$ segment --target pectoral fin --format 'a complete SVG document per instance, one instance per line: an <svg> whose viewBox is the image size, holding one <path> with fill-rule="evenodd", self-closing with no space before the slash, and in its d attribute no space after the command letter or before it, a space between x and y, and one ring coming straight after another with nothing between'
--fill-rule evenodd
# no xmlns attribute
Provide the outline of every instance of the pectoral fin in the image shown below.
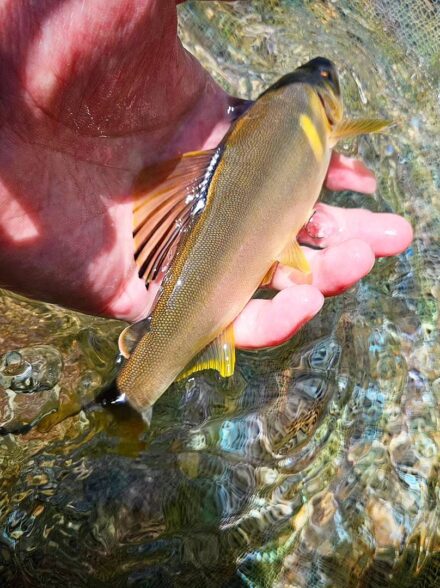
<svg viewBox="0 0 440 588"><path fill-rule="evenodd" d="M228 328L200 353L194 359L181 373L177 379L181 380L198 371L210 369L214 369L218 371L222 377L229 377L233 375L235 367L235 349L233 325L230 325Z"/></svg>
<svg viewBox="0 0 440 588"><path fill-rule="evenodd" d="M150 327L150 316L125 328L120 334L118 342L120 353L127 359L129 358L137 344Z"/></svg>
<svg viewBox="0 0 440 588"><path fill-rule="evenodd" d="M363 134L378 132L390 125L392 121L384 119L358 119L356 120L343 120L333 128L331 135L331 138L334 144L344 138L351 138Z"/></svg>

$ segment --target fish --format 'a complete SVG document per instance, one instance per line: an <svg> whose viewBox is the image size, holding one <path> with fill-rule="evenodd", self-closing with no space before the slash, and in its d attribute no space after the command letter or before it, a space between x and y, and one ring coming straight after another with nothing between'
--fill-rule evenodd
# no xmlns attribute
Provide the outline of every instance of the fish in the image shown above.
<svg viewBox="0 0 440 588"><path fill-rule="evenodd" d="M149 287L162 272L164 277L149 316L123 330L119 339L120 352L125 359L117 378L117 387L129 403L147 419L151 417L151 408L173 382L205 369L215 369L224 377L230 377L235 371L234 321L261 285L269 284L279 262L301 271L308 282L312 271L295 237L311 216L322 188L329 165L332 149L340 139L382 130L390 121L383 119L345 119L338 75L335 65L327 58L317 57L284 76L262 93L234 123L217 148L208 151L187 153L169 162L162 162L143 171L138 178L134 209L135 256L140 275Z"/></svg>

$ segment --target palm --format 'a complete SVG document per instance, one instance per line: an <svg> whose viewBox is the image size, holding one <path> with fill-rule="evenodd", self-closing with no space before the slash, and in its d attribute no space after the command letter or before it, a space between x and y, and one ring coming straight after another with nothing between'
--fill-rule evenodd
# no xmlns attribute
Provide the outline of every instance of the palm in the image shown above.
<svg viewBox="0 0 440 588"><path fill-rule="evenodd" d="M6 286L29 295L86 311L133 319L144 310L146 293L143 284L137 279L133 261L131 235L132 228L130 194L134 179L141 168L158 157L200 147L225 125L226 95L210 81L200 66L186 55L177 40L172 2L152 3L114 0L82 3L77 7L52 2L53 11L46 9L51 3L36 3L32 17L28 5L14 21L14 0L10 1L0 26L27 40L21 54L11 54L8 74L9 90L4 119L8 121L0 131L1 183L1 226L0 281ZM191 108L206 95L210 106L204 126L198 124L194 133L192 121L200 111ZM170 70L170 63L160 63L157 56L159 41L168 60L180 60L188 74ZM22 20L29 23L29 30L19 30ZM36 38L38 29L45 31L43 38Z"/></svg>
<svg viewBox="0 0 440 588"><path fill-rule="evenodd" d="M92 0L76 4L53 2L21 4L8 0L0 18L5 46L3 50L5 96L0 113L3 124L0 131L0 282L11 289L88 312L134 320L146 314L150 301L133 263L132 220L130 194L134 180L141 168L158 159L171 157L180 152L214 146L227 128L226 108L229 98L216 86L198 63L183 50L176 38L174 1ZM252 301L236 322L237 343L248 348L283 341L319 309L323 293L337 293L369 271L381 240L376 234L338 231L338 239L360 237L350 248L354 262L346 275L328 271L338 254L337 245L314 257L316 287L295 286L280 268L273 285L284 290L271 302ZM408 228L398 216L380 217L383 236L390 227L394 234L385 253L392 254L404 248L411 236ZM363 174L342 172L332 187L339 188L361 181ZM335 228L344 224L344 212L336 213ZM8 43L9 38L19 39L19 43Z"/></svg>

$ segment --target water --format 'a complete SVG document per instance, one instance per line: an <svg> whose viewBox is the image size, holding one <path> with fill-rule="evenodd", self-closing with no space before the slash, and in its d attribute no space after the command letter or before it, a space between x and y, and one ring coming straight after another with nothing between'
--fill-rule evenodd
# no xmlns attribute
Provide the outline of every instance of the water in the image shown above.
<svg viewBox="0 0 440 588"><path fill-rule="evenodd" d="M440 16L438 2L292 2L272 0L229 4L193 3L180 9L182 40L229 91L249 99L282 74L314 56L323 54L338 63L347 110L353 114L387 115L400 121L387 135L364 137L342 147L345 153L361 155L379 178L378 193L369 199L353 193L325 194L328 202L400 213L413 220L415 243L401 256L379 261L370 275L345 295L327 301L323 311L289 343L272 351L239 354L239 370L230 381L207 373L175 386L157 402L150 431L126 406L103 406L94 400L114 379L117 335L124 326L121 322L96 319L2 294L0 384L8 390L0 394L0 458L2 465L0 504L0 586L170 586L273 587L438 586L440 582L439 409L440 400L438 314L440 251L436 236L439 230L439 74L435 22Z"/></svg>

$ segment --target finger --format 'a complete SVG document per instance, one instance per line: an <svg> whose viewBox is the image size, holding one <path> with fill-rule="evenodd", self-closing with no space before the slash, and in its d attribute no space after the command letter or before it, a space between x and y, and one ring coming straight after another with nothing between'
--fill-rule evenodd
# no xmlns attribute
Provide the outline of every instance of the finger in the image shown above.
<svg viewBox="0 0 440 588"><path fill-rule="evenodd" d="M331 190L351 190L367 194L371 194L376 191L377 184L374 173L365 166L361 161L347 157L339 153L333 152L325 183L326 187Z"/></svg>
<svg viewBox="0 0 440 588"><path fill-rule="evenodd" d="M350 239L360 239L370 246L376 257L392 256L401 253L410 245L413 237L412 227L403 217L390 213L375 213L362 209L348 209L321 204L316 205L316 211L306 226L300 233L298 238L301 243L319 247L327 247L340 244Z"/></svg>
<svg viewBox="0 0 440 588"><path fill-rule="evenodd" d="M153 301L151 292L146 290L144 281L139 278L136 269L133 269L120 292L116 293L115 297L111 301L100 314L111 317L132 322L136 322L146 317Z"/></svg>
<svg viewBox="0 0 440 588"><path fill-rule="evenodd" d="M234 333L236 345L241 348L252 349L274 346L285 342L308 321L320 311L324 301L323 294L316 288L309 285L292 285L279 293L271 300L252 299L234 322Z"/></svg>
<svg viewBox="0 0 440 588"><path fill-rule="evenodd" d="M323 295L328 296L337 295L351 287L371 270L375 261L375 256L370 246L365 242L359 239L352 239L340 244L321 250L313 250L304 246L303 250L310 263L312 271L312 285L321 291ZM290 287L298 281L297 272L286 266L279 265L272 281L272 285L275 289L282 290Z"/></svg>

